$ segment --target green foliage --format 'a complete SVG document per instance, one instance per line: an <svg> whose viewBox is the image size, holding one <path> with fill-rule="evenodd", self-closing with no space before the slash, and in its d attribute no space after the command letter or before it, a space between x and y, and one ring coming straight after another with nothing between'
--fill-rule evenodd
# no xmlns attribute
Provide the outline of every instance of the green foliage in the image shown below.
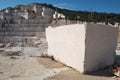
<svg viewBox="0 0 120 80"><path fill-rule="evenodd" d="M71 20L75 20L86 21L92 21L96 23L97 22L109 22L113 24L115 22L120 22L120 14L112 13L103 13L95 12L81 11L75 11L66 9L62 9L57 7L52 6L54 5L42 4L43 5L53 9L53 10L57 10L57 12L64 14L66 17L67 18ZM78 18L79 15L79 20ZM92 13L92 17L91 15Z"/></svg>

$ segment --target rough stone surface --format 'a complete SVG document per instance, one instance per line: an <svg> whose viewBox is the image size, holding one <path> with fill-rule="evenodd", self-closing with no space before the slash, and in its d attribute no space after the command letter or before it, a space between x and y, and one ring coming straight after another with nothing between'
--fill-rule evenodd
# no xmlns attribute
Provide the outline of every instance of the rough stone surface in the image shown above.
<svg viewBox="0 0 120 80"><path fill-rule="evenodd" d="M13 42L15 43L20 42L24 42L24 37L34 37L36 36L41 38L45 38L45 28L49 26L51 23L53 19L53 16L54 10L45 6L38 4L40 5L36 4L33 4L31 5L32 4L24 6L19 6L19 5L14 8L12 8L12 10L8 8L4 9L5 10L0 11L1 15L0 13L0 43L9 43ZM17 37L22 37L19 39L15 38ZM43 17L41 14L42 12L44 15ZM43 9L44 6L44 11Z"/></svg>

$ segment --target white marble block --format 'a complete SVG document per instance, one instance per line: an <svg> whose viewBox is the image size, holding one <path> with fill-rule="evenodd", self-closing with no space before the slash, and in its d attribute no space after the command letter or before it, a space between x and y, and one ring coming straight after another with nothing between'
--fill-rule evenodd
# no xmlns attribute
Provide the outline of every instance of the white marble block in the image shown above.
<svg viewBox="0 0 120 80"><path fill-rule="evenodd" d="M73 68L83 73L87 72L91 72L105 67L113 64L114 63L115 51L117 45L118 29L117 27L107 26L108 25L92 24L72 24L74 25L69 25L61 26L54 28L50 27L46 28L46 36L48 43L48 55L53 56L55 60L56 60L63 63L64 64Z"/></svg>

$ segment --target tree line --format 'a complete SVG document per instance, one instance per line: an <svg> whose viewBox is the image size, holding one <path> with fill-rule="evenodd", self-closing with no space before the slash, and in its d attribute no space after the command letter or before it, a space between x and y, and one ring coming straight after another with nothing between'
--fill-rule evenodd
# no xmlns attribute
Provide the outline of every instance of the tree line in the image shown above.
<svg viewBox="0 0 120 80"><path fill-rule="evenodd" d="M90 22L96 22L94 23L99 22L111 23L114 24L115 22L120 23L120 14L116 13L108 13L102 12L88 11L77 11L65 9L62 9L54 6L50 4L42 3L36 3L34 4L45 6L50 8L58 12L59 13L60 13L64 14L66 19L73 20L85 21Z"/></svg>
<svg viewBox="0 0 120 80"><path fill-rule="evenodd" d="M103 12L99 13L101 12L97 12L93 11L95 12L87 11L77 11L65 9L63 9L53 6L54 5L43 3L45 4L41 4L43 5L53 9L53 10L57 10L56 11L65 15L67 19L72 20L86 21L91 22L91 21L96 23L97 22L104 22L109 23L107 22L111 23L115 23L114 22L120 23L120 14L114 13L107 13Z"/></svg>

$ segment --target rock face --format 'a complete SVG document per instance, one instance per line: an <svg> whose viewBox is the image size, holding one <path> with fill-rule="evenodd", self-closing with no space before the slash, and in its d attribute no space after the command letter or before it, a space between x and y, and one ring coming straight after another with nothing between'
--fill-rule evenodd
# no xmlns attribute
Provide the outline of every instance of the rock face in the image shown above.
<svg viewBox="0 0 120 80"><path fill-rule="evenodd" d="M56 60L65 64L69 66L74 68L83 73L87 72L91 72L105 67L113 64L114 63L115 51L117 44L118 28L110 26L105 25L93 24L75 24L73 25L62 26L55 28L46 28L46 36L48 43L48 55L53 56L55 59Z"/></svg>
<svg viewBox="0 0 120 80"><path fill-rule="evenodd" d="M38 4L30 4L26 6L24 5L19 5L14 8L8 8L4 10L0 11L0 43L19 42L24 42L27 40L25 39L29 37L33 37L35 36L41 38L45 38L45 28L49 26L51 23L53 18L54 10L51 9L45 6Z"/></svg>

